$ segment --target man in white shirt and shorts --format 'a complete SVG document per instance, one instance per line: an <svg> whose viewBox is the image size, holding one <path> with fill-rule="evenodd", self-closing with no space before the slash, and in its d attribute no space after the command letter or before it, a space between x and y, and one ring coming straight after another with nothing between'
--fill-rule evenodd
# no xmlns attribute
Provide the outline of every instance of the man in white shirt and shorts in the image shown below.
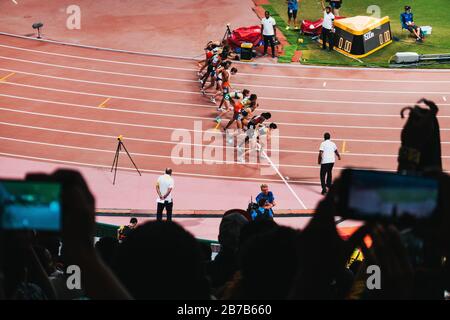
<svg viewBox="0 0 450 320"><path fill-rule="evenodd" d="M330 140L331 136L328 132L324 134L324 141L321 143L320 147L318 159L318 164L321 165L320 174L320 178L322 190L322 195L326 194L328 189L331 187L332 181L332 171L335 161L335 154L340 161L341 158L336 146L335 143Z"/></svg>
<svg viewBox="0 0 450 320"><path fill-rule="evenodd" d="M172 191L174 187L174 181L172 177L172 169L166 167L165 174L160 176L157 181L156 186L157 196L158 194L157 201L157 220L162 222L162 218L164 207L166 210L167 216L167 220L170 221L172 220L172 212L173 206Z"/></svg>

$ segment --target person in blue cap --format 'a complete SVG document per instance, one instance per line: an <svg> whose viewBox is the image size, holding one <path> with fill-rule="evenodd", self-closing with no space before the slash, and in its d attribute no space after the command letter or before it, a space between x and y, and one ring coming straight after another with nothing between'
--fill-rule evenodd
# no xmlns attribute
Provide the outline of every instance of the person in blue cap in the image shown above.
<svg viewBox="0 0 450 320"><path fill-rule="evenodd" d="M407 29L409 31L416 37L416 41L421 42L423 41L423 36L421 28L415 24L412 11L410 6L405 6L405 12L403 12L400 16L401 23L403 29Z"/></svg>

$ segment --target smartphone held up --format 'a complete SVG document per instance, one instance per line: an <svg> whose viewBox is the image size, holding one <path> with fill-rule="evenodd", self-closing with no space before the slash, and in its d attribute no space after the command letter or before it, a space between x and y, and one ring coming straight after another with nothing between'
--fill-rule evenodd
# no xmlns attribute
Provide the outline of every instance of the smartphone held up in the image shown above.
<svg viewBox="0 0 450 320"><path fill-rule="evenodd" d="M61 230L61 185L57 183L49 182L21 181L17 180L0 180L0 228L4 230L32 230L57 232Z"/></svg>
<svg viewBox="0 0 450 320"><path fill-rule="evenodd" d="M362 170L344 169L337 194L337 205L339 213L344 218L368 221L392 223L406 225L410 225L433 220L438 214L441 200L443 200L440 190L440 182L436 179L419 175L406 175L389 172Z"/></svg>

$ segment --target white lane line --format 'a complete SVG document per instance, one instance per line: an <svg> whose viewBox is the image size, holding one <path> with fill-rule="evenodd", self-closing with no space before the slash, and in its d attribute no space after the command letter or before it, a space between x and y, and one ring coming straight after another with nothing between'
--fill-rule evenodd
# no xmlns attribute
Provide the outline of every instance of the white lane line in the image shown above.
<svg viewBox="0 0 450 320"><path fill-rule="evenodd" d="M12 127L29 129L36 130L59 133L79 135L100 138L112 139L116 139L116 136L74 131L65 130L50 128L34 126L25 125L14 123L4 122L0 121L0 125L3 125ZM128 141L132 141L150 143L154 143L174 145L181 145L194 146L205 147L205 144L189 143L182 142L140 138L125 136L123 137ZM375 157L397 157L397 154L384 154L362 153L353 153L349 152L344 154L347 156L352 156ZM317 155L317 151L298 150L276 149L271 149L272 152L288 153L311 154ZM229 149L236 149L232 146L224 146L224 148ZM442 158L450 158L450 156L442 156Z"/></svg>
<svg viewBox="0 0 450 320"><path fill-rule="evenodd" d="M446 96L443 96L443 99L446 103L447 99Z"/></svg>
<svg viewBox="0 0 450 320"><path fill-rule="evenodd" d="M131 54L144 56L152 58L168 58L172 59L194 61L196 62L203 57L204 57L204 53L198 55L194 57L179 56L166 54L143 52L111 48L101 47L83 44L79 44L60 41L48 39L43 39L31 38L26 36L15 34L8 33L4 32L0 32L0 35L23 39L30 41L45 43L56 44L54 47L68 46L77 48L99 50L109 52L118 53ZM401 69L398 71L407 71Z"/></svg>
<svg viewBox="0 0 450 320"><path fill-rule="evenodd" d="M99 94L86 92L61 89L32 85L25 84L14 82L1 82L0 85L7 85L23 87L51 91L69 93L79 95L85 95L99 97L108 97L116 99L120 99L124 100L146 102L155 102L155 100L136 98L127 97L121 96L115 96L108 93L103 94ZM409 105L412 103L404 102L365 102L351 101L333 100L335 101L327 100L320 100L300 99L278 98L259 97L259 99L280 101L281 100L285 101L300 102L320 103L337 104L346 104L369 105L400 105L402 106ZM163 89L158 89L158 91L170 91ZM450 104L440 104L440 106L446 106Z"/></svg>
<svg viewBox="0 0 450 320"><path fill-rule="evenodd" d="M364 129L377 130L401 130L401 127L369 126L338 125L332 124L324 124L302 123L286 123L277 121L277 124L285 126L298 127L303 127L336 128ZM150 115L155 116L180 118L196 120L202 120L213 121L214 118L194 116L181 115L165 113L157 113L147 112L139 111L141 112L134 111L134 113ZM91 106L75 105L71 105L76 107L94 109L102 112L106 110L118 112L130 112L126 110L115 109L111 108L101 109ZM441 128L441 131L450 131L450 128ZM13 109L4 108L0 108L0 110L8 111ZM112 95L111 98L115 98Z"/></svg>
<svg viewBox="0 0 450 320"><path fill-rule="evenodd" d="M97 69L93 68L84 68L65 65L55 64L23 59L13 58L12 57L0 56L0 60L1 59L38 65L39 65L72 70L83 71L97 73L101 73L110 75L114 75L134 77L150 79L163 80L173 81L186 82L198 83L198 80L184 79L179 78L161 77L148 75L144 75L132 73L117 72Z"/></svg>
<svg viewBox="0 0 450 320"><path fill-rule="evenodd" d="M260 73L262 74L248 73L241 72L240 75L256 77L282 78L293 79L323 80L334 81L370 82L379 82L402 83L450 83L450 80L402 80L380 79L347 78L338 78L316 77L297 76L275 75ZM5 45L0 45L0 47L29 52L32 52L40 54L64 57L92 61L119 64L153 68L158 68L185 71L198 71L194 68L189 68L173 67L150 64L138 63L104 59L92 58L81 56L64 54L52 52L37 50L18 47Z"/></svg>
<svg viewBox="0 0 450 320"><path fill-rule="evenodd" d="M304 203L301 199L297 194L286 180L279 170L279 168L278 170L279 163L277 167L266 153L259 143L257 143L258 146L260 150L261 150L264 157L269 163L272 168L277 174L287 187L294 197L304 209L308 209L307 208Z"/></svg>
<svg viewBox="0 0 450 320"><path fill-rule="evenodd" d="M22 155L11 153L0 152L0 156L12 157L24 159L58 163L62 164L71 165L91 167L100 168L110 169L112 167L109 165L102 165L83 162L67 161L48 158L30 156ZM205 174L199 174L183 172L178 171L173 175L178 176L187 176L194 177L211 178L232 180L257 181L276 182L281 183L282 181L278 179L267 179L256 177L234 176L209 175ZM291 180L291 183L300 184L306 184L319 185L320 183L307 180ZM150 169L144 169L140 168L141 172L154 173L161 174L161 169L154 170ZM130 171L135 171L135 167L118 167L119 170Z"/></svg>
<svg viewBox="0 0 450 320"><path fill-rule="evenodd" d="M31 49L5 45L0 44L0 47L16 50L41 54L54 56L58 56L67 58L71 58L90 61L110 63L117 64L125 65L142 67L157 68L173 70L184 71L195 71L195 68L188 68L174 67L158 65L132 62L121 61L95 58L73 55L44 51Z"/></svg>
<svg viewBox="0 0 450 320"><path fill-rule="evenodd" d="M15 113L34 115L52 118L63 119L78 121L82 121L95 123L99 123L117 126L118 125L143 128L149 129L174 130L174 127L169 127L148 125L117 122L101 120L97 120L82 118L42 113L0 107L0 110L7 111ZM341 139L337 138L333 140L340 141L347 141L367 143L392 143L399 144L399 141L385 140L374 140L352 139ZM322 138L307 137L293 136L284 136L280 135L279 137L283 139L307 140L322 141ZM208 131L203 130L186 129L182 128L181 130L192 132L204 133ZM441 144L450 144L450 142L441 142Z"/></svg>
<svg viewBox="0 0 450 320"><path fill-rule="evenodd" d="M282 113L303 114L316 115L337 116L360 117L386 117L399 119L399 114L382 114L360 113L327 112L313 111L287 110L278 109L273 109L257 108L261 111L266 111L274 113ZM0 96L8 98L24 100L54 104L82 107L93 108L93 106L60 102L48 100L31 98L21 96L4 94L0 94ZM200 108L205 108L212 111L212 106L208 105L189 103L173 102L169 101L155 100L146 100L146 102L151 103L165 104L182 106L186 106ZM142 111L136 111L124 109L110 108L110 110L122 112L134 113L139 114L154 114ZM438 115L438 118L450 118L450 115ZM163 113L158 115L164 115Z"/></svg>
<svg viewBox="0 0 450 320"><path fill-rule="evenodd" d="M43 142L12 138L0 136L0 140L4 140L9 141L29 144L68 149L87 151L94 152L113 153L117 152L114 149L109 150L94 148L83 147L77 146ZM190 162L186 164L190 165L198 161L202 163L206 162L203 158L184 157L180 157L169 155L160 155L145 153L130 152L131 155L136 156L169 159L172 160L186 161ZM318 170L319 166L317 165L303 165L283 164L279 164L279 167L292 168L297 168ZM215 161L214 165L231 164L240 165L235 161L220 160L222 161ZM269 165L269 164L250 162L246 162L245 165ZM344 169L344 167L335 167L339 170ZM360 169L369 169L366 167L357 167Z"/></svg>
<svg viewBox="0 0 450 320"><path fill-rule="evenodd" d="M380 90L358 90L357 88L349 89L335 89L329 88L325 89L321 88L303 87L277 86L271 85L257 85L242 83L235 83L235 86L243 88L251 87L260 88L264 88L286 90L311 91L330 92L370 93L397 94L450 94L450 92L428 91ZM0 56L0 59L22 62L53 67L80 71L102 73L123 76L127 76L169 81L194 83L198 84L198 80L193 80L174 78L160 77L145 75L139 75L127 73L113 72L94 69L90 69L68 66L53 64ZM53 76L40 73L34 73L13 69L0 68L0 70L34 76L62 80L113 86L147 90L155 90L173 92L178 92L197 95L200 93L196 91L181 91L155 88L151 87L136 86L106 82L100 82L64 77ZM328 82L324 82L323 87L325 88ZM280 98L276 98L277 99L283 100Z"/></svg>
<svg viewBox="0 0 450 320"><path fill-rule="evenodd" d="M399 115L381 114L352 113L327 112L311 111L286 110L274 109L270 109L258 108L258 110L263 111L268 111L272 113L284 113L303 114L322 115L358 117L386 117L399 118ZM31 98L20 96L5 94L0 94L1 97L44 103L61 105L83 107L90 108L94 108L93 106L70 103L61 102L49 100ZM154 103L185 106L212 109L211 105L206 105L186 103L182 103L166 101L150 100L149 99L148 103ZM133 113L140 114L148 114L148 112L142 111L136 111L125 109L110 108L108 109L114 111ZM438 118L450 118L450 115L446 116L438 115Z"/></svg>

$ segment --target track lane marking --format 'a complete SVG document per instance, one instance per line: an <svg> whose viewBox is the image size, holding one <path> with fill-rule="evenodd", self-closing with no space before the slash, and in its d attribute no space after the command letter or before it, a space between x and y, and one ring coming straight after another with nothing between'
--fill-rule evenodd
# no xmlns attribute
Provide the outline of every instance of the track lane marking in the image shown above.
<svg viewBox="0 0 450 320"><path fill-rule="evenodd" d="M170 130L174 131L174 128L170 127L148 125L127 123L99 120L90 119L74 117L65 116L52 114L42 113L20 110L9 108L0 107L0 111L1 110L17 113L27 114L40 116L54 118L65 119L79 121L117 125L145 128L155 129ZM366 139L368 140L359 139L344 139L348 141L361 142L393 143L399 144L399 141L392 141L374 140ZM322 138L309 137L287 136L283 136L279 135L280 138L288 139L305 140L309 140L322 141ZM196 132L203 133L208 131L203 130L199 130L183 128L179 128L189 132ZM441 142L441 144L449 144L450 142ZM342 141L342 139L333 139L337 141Z"/></svg>
<svg viewBox="0 0 450 320"><path fill-rule="evenodd" d="M112 166L108 165L103 165L80 162L60 160L48 158L29 156L11 153L0 152L0 156L13 157L24 159L36 160L40 161L62 163L60 164L76 165L88 167L102 168L110 170ZM262 181L282 183L282 181L278 179L265 179L257 177L228 176L213 175L201 174L182 172L177 171L174 175L210 178L223 179L231 180L258 181ZM299 184L305 184L320 185L320 183L306 180L291 180L292 183ZM162 170L143 169L139 170L143 172L160 174ZM126 171L135 171L135 167L118 167L118 169Z"/></svg>
<svg viewBox="0 0 450 320"><path fill-rule="evenodd" d="M333 101L327 100L320 100L298 99L290 99L286 98L282 99L270 98L260 98L258 99L271 100L280 100L298 102L324 103L343 104L373 105L399 105L403 106L413 104L408 102L367 102L347 101L337 100ZM83 95L99 97L104 97L106 94L99 94L87 92L53 88L26 84L13 82L1 82L0 84L30 88L50 91L61 92L79 95ZM164 101L151 100L151 99L134 98L121 96L107 95L110 97L115 99L119 99L132 101L149 102L159 102L164 103ZM439 104L442 106L450 106L450 102L449 104Z"/></svg>
<svg viewBox="0 0 450 320"><path fill-rule="evenodd" d="M398 91L390 90L369 90L347 89L334 89L330 88L324 89L327 83L325 81L322 88L300 87L259 85L240 83L235 83L235 86L240 87L250 87L276 89L287 90L318 91L330 92L371 93L398 94L450 94L450 92L430 91L412 91L396 90ZM123 76L137 77L178 82L198 83L198 81L194 80L174 78L160 77L145 75L141 75L126 73L105 71L96 69L90 69L39 62L32 61L21 59L0 56L0 59L10 60L15 61L61 68L80 71L102 73ZM119 86L131 88L152 90L157 88L119 84L104 82L99 82L84 80L73 78L53 76L44 74L3 68L0 68L1 70L48 78L63 80L97 84ZM191 93L198 94L198 91L183 91L183 93Z"/></svg>
<svg viewBox="0 0 450 320"><path fill-rule="evenodd" d="M114 135L108 135L85 132L74 131L34 126L5 122L0 121L0 125L9 126L28 129L69 134L80 135L99 138L114 139L118 137ZM164 144L177 145L198 146L205 147L205 144L188 143L172 141L152 139L148 139L126 136L125 138L130 141L142 142L149 143L157 143ZM346 150L346 156L352 156L375 157L397 157L397 154L385 154L363 153L352 153ZM270 149L274 152L287 153L312 154L317 154L317 151L300 150L282 149ZM236 149L232 146L225 146L222 148L229 149ZM442 156L442 158L450 158L450 156Z"/></svg>
<svg viewBox="0 0 450 320"><path fill-rule="evenodd" d="M15 142L38 145L44 146L87 151L93 152L114 153L117 151L112 149L110 150L77 146L60 144L50 143L21 139L12 138L0 136L0 140L5 140ZM203 158L185 157L180 157L169 155L161 155L146 153L130 152L130 155L143 157L147 157L169 159L176 159L182 161L188 161L192 162L201 161L202 163L205 161ZM285 164L279 164L278 163L279 167L289 168L293 168L310 169L317 170L321 167L317 165L307 165ZM230 164L241 165L236 161L221 160L216 163L212 165L217 165ZM246 165L253 165L257 166L262 165L269 166L270 164L261 163L255 162L245 162ZM371 168L365 167L356 167L359 169L369 169ZM341 170L346 167L335 167L336 169ZM378 169L381 170L386 171L386 169ZM179 164L182 165L190 165L188 164ZM396 171L394 170L388 170L391 171Z"/></svg>
<svg viewBox="0 0 450 320"><path fill-rule="evenodd" d="M4 82L5 81L12 76L15 75L15 72L11 72L11 70L9 74L4 76L5 77L0 78L0 82Z"/></svg>
<svg viewBox="0 0 450 320"><path fill-rule="evenodd" d="M338 78L316 77L294 76L276 75L258 74L241 72L240 75L258 77L264 77L296 79L321 80L335 81L374 82L382 82L405 83L450 83L450 80L433 80L429 81L423 80L402 80L380 79L347 78ZM198 71L194 68L189 68L173 67L149 64L127 62L123 61L111 60L104 59L92 58L81 56L64 54L58 53L39 50L29 49L19 47L4 45L0 45L0 47L8 48L10 49L49 55L65 57L92 61L118 64L131 65L142 67L158 68L175 70L184 71Z"/></svg>

